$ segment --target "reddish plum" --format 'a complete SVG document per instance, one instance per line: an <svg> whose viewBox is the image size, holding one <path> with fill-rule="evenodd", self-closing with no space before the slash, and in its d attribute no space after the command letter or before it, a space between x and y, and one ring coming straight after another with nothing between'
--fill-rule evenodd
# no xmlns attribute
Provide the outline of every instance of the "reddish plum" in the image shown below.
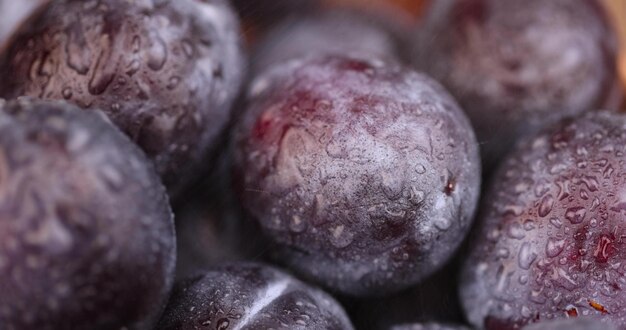
<svg viewBox="0 0 626 330"><path fill-rule="evenodd" d="M506 160L494 178L478 220L478 229L463 271L460 295L469 321L476 327L491 329L517 329L526 324L542 320L575 316L596 315L601 319L614 322L622 328L626 327L626 275L626 149L626 116L602 112L592 112L574 120L566 120L521 144Z"/></svg>
<svg viewBox="0 0 626 330"><path fill-rule="evenodd" d="M620 98L619 80L616 71L616 37L597 0L443 0L435 1L428 22L418 35L414 57L416 66L431 75L449 89L469 116L481 145L484 169L491 170L521 136L531 133L548 124L595 107L618 107Z"/></svg>
<svg viewBox="0 0 626 330"><path fill-rule="evenodd" d="M431 79L401 66L374 59L334 56L315 56L286 62L259 76L249 89L247 110L236 132L234 165L244 206L261 225L272 241L277 244L276 258L304 277L339 292L360 296L387 294L414 284L438 269L448 260L463 239L472 221L480 187L480 165L476 141L469 123L455 102L443 88Z"/></svg>
<svg viewBox="0 0 626 330"><path fill-rule="evenodd" d="M566 319L562 319L549 321L544 321L527 326L522 329L527 330L598 330L600 329L605 330L619 330L614 325L606 322L601 322L597 320L590 318L581 317L581 318Z"/></svg>

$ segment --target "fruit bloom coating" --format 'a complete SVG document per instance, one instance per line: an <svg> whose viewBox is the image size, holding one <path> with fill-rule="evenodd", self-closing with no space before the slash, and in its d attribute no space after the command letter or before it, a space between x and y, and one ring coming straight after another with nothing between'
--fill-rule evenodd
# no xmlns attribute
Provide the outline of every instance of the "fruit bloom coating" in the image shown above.
<svg viewBox="0 0 626 330"><path fill-rule="evenodd" d="M0 97L11 98L25 95L48 99L65 99L83 108L100 109L123 131L146 152L153 161L168 190L175 194L191 179L209 150L213 149L229 117L230 105L240 83L243 67L239 44L238 21L224 1L175 0L152 0L140 1L118 0L83 1L61 0L55 2L35 21L22 29L9 46L0 63L0 72L11 79L4 79L0 84Z"/></svg>
<svg viewBox="0 0 626 330"><path fill-rule="evenodd" d="M259 76L248 91L248 107L236 133L235 167L244 206L257 219L268 235L278 245L276 257L302 276L337 291L360 296L384 294L412 285L441 266L459 245L470 226L479 192L480 166L476 141L468 121L447 92L428 77L394 64L357 57L316 56L285 63Z"/></svg>
<svg viewBox="0 0 626 330"><path fill-rule="evenodd" d="M620 92L616 70L616 37L597 0L557 0L553 1L535 0L442 0L433 5L429 21L418 35L414 58L416 65L442 83L458 101L471 120L480 143L485 171L491 170L523 135L535 132L546 125L596 107L611 107L619 105Z"/></svg>
<svg viewBox="0 0 626 330"><path fill-rule="evenodd" d="M527 326L522 329L526 330L601 330L618 330L618 328L611 324L594 319L590 318L580 317L582 318L561 319L548 321L543 321Z"/></svg>
<svg viewBox="0 0 626 330"><path fill-rule="evenodd" d="M0 105L0 293L0 324L5 329L151 329L165 304L173 281L175 261L175 241L172 215L165 191L149 161L142 152L98 112L85 112L65 102L28 101L24 99Z"/></svg>
<svg viewBox="0 0 626 330"><path fill-rule="evenodd" d="M403 36L410 34L399 23L396 27L390 16L352 10L343 9L321 11L305 17L298 17L285 21L270 32L256 48L252 59L253 72L259 73L267 69L271 65L314 53L323 54L366 54L389 60L398 60Z"/></svg>
<svg viewBox="0 0 626 330"><path fill-rule="evenodd" d="M596 315L601 319L614 322L622 328L626 327L626 295L623 290L626 285L626 241L626 171L624 151L626 143L626 116L595 111L575 120L567 120L521 144L506 160L494 178L478 220L478 229L462 274L461 299L469 321L478 328L497 329L513 329L536 321L577 316Z"/></svg>
<svg viewBox="0 0 626 330"><path fill-rule="evenodd" d="M162 330L179 329L183 330L192 329L286 329L303 330L307 329L324 330L349 330L353 328L343 308L329 295L271 267L250 263L234 263L220 266L180 282L175 286L170 303L157 329Z"/></svg>

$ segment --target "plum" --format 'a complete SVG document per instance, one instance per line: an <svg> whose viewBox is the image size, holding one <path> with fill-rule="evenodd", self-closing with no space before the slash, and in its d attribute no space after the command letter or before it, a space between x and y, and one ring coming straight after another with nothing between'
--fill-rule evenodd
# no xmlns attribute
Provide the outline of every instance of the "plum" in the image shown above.
<svg viewBox="0 0 626 330"><path fill-rule="evenodd" d="M581 317L582 318L563 319L559 319L545 322L541 322L537 323L524 327L524 330L596 330L600 329L605 330L619 330L614 325L599 321L591 318L587 318Z"/></svg>
<svg viewBox="0 0 626 330"><path fill-rule="evenodd" d="M400 55L406 52L401 49L407 43L404 39L410 29L402 23L403 18L398 19L394 16L357 10L339 9L316 12L308 16L295 18L285 21L267 34L256 48L251 60L254 73L259 73L273 64L282 63L287 60L308 55L314 53L329 53L342 55L356 53L364 53L384 59L391 60L398 60Z"/></svg>
<svg viewBox="0 0 626 330"><path fill-rule="evenodd" d="M23 99L0 105L0 293L0 325L5 329L152 329L164 306L173 282L175 259L175 243L173 219L165 190L148 158L99 112L85 112L63 101L39 101Z"/></svg>
<svg viewBox="0 0 626 330"><path fill-rule="evenodd" d="M246 110L235 132L234 163L236 185L244 207L261 225L270 240L276 244L274 257L303 277L336 291L355 296L381 295L405 288L434 272L448 260L463 239L472 221L480 187L480 164L476 141L468 121L455 102L443 88L429 78L399 65L366 57L325 55L295 59L274 67L256 78L249 89Z"/></svg>
<svg viewBox="0 0 626 330"><path fill-rule="evenodd" d="M349 330L353 328L342 307L329 295L320 290L310 286L277 269L257 263L229 263L198 274L176 284L169 304L157 328L158 330L181 329L285 329L306 329Z"/></svg>
<svg viewBox="0 0 626 330"><path fill-rule="evenodd" d="M617 108L621 97L621 90L616 72L616 36L601 8L596 0L571 1L567 0L444 0L435 2L427 23L416 36L413 57L415 66L436 78L454 95L471 120L480 143L485 172L489 173L519 139L563 118L597 107Z"/></svg>
<svg viewBox="0 0 626 330"><path fill-rule="evenodd" d="M33 22L18 32L0 61L0 73L11 78L0 81L0 97L10 98L25 95L49 99L67 100L83 108L102 109L113 122L144 150L153 161L168 190L175 196L193 178L206 156L220 141L221 134L229 118L230 105L239 88L243 67L237 20L227 3L217 0L206 1L192 0L138 1L112 0L88 1L58 0Z"/></svg>
<svg viewBox="0 0 626 330"><path fill-rule="evenodd" d="M469 330L469 328L465 326L457 325L451 325L436 323L426 323L424 324L410 324L395 326L390 329L393 330Z"/></svg>
<svg viewBox="0 0 626 330"><path fill-rule="evenodd" d="M589 113L575 119L567 119L531 138L526 139L505 161L494 177L478 220L478 228L463 270L460 294L467 318L475 327L491 329L517 329L526 324L542 320L575 316L596 315L603 320L612 321L621 328L626 327L626 291L626 240L626 174L625 169L626 119L624 115L598 111Z"/></svg>

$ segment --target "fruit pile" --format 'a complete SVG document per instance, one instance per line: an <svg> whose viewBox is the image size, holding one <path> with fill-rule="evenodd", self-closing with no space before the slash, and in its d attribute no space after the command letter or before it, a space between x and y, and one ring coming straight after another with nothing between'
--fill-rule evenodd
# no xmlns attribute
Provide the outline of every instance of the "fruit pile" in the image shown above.
<svg viewBox="0 0 626 330"><path fill-rule="evenodd" d="M433 1L279 0L267 1L225 0L0 0L0 330L333 329L443 330L448 329L609 330L626 328L626 135L618 33L606 6L599 0L441 0Z"/></svg>

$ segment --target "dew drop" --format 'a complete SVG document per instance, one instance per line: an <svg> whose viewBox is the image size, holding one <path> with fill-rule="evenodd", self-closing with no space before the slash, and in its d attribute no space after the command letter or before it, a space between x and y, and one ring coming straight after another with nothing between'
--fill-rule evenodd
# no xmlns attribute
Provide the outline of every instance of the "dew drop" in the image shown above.
<svg viewBox="0 0 626 330"><path fill-rule="evenodd" d="M155 71L161 70L165 64L168 54L166 44L160 37L156 36L153 39L149 49L146 55L146 62L149 68Z"/></svg>
<svg viewBox="0 0 626 330"><path fill-rule="evenodd" d="M63 89L62 92L63 97L67 100L71 99L73 95L73 92L71 88L67 87Z"/></svg>
<svg viewBox="0 0 626 330"><path fill-rule="evenodd" d="M188 58L192 58L194 50L193 51L193 46L188 40L184 40L182 43L182 47L185 54Z"/></svg>
<svg viewBox="0 0 626 330"><path fill-rule="evenodd" d="M340 248L344 248L351 244L353 239L353 235L351 232L347 231L344 225L339 225L330 229L331 233L331 242L335 247Z"/></svg>
<svg viewBox="0 0 626 330"><path fill-rule="evenodd" d="M424 165L419 164L415 166L415 171L419 174L424 174L426 171L426 169Z"/></svg>
<svg viewBox="0 0 626 330"><path fill-rule="evenodd" d="M138 60L134 59L128 65L125 71L127 75L131 76L138 72L140 68L140 63Z"/></svg>
<svg viewBox="0 0 626 330"><path fill-rule="evenodd" d="M552 211L552 207L554 204L554 198L551 194L547 194L549 195L545 195L541 200L541 202L539 205L539 210L538 212L540 217L544 218L545 217Z"/></svg>
<svg viewBox="0 0 626 330"><path fill-rule="evenodd" d="M450 228L451 226L451 222L449 219L445 218L440 218L434 221L434 225L439 229L444 231Z"/></svg>
<svg viewBox="0 0 626 330"><path fill-rule="evenodd" d="M537 254L532 251L531 252L531 247L529 243L528 242L524 242L521 247L519 251L518 258L518 263L519 267L523 269L528 270L537 257Z"/></svg>
<svg viewBox="0 0 626 330"><path fill-rule="evenodd" d="M508 229L507 234L510 238L517 239L521 239L525 237L525 231L522 227L518 222L515 222L510 225Z"/></svg>
<svg viewBox="0 0 626 330"><path fill-rule="evenodd" d="M565 214L565 218L573 224L577 224L582 223L586 215L586 209L583 207L573 207L568 209L567 209Z"/></svg>
<svg viewBox="0 0 626 330"><path fill-rule="evenodd" d="M546 245L546 255L551 258L556 257L562 252L565 246L565 241L566 240L562 239L549 238Z"/></svg>
<svg viewBox="0 0 626 330"><path fill-rule="evenodd" d="M181 80L181 78L176 76L170 78L166 87L167 87L167 89L171 90L177 87L179 84Z"/></svg>
<svg viewBox="0 0 626 330"><path fill-rule="evenodd" d="M293 215L291 223L290 221L289 227L292 232L298 233L303 232L306 228L306 224L299 216L295 215Z"/></svg>
<svg viewBox="0 0 626 330"><path fill-rule="evenodd" d="M134 36L132 40L132 49L133 53L135 53L139 52L141 45L141 41L139 36Z"/></svg>
<svg viewBox="0 0 626 330"><path fill-rule="evenodd" d="M115 76L115 65L108 62L111 61L110 50L111 52L110 45L111 41L109 35L104 35L101 39L101 48L102 50L99 56L92 76L89 82L88 87L89 92L94 95L99 95L103 93L111 83Z"/></svg>

